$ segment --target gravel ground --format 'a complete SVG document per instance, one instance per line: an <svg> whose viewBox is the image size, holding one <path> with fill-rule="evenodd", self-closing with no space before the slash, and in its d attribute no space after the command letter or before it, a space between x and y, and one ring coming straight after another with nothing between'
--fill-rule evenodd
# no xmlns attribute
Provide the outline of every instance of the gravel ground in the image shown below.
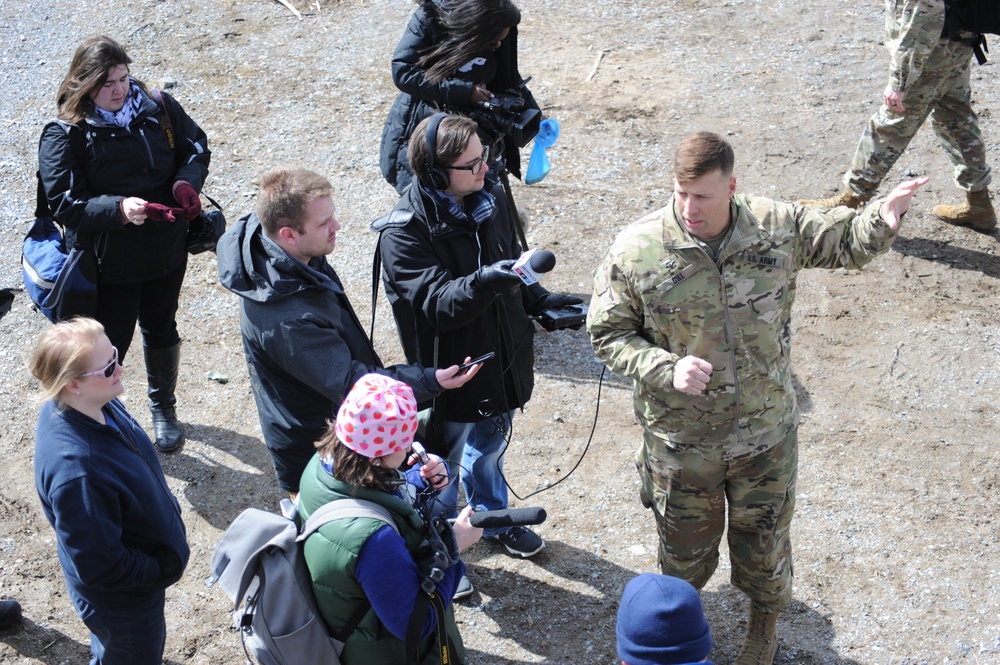
<svg viewBox="0 0 1000 665"><path fill-rule="evenodd" d="M901 159L885 188L910 175L930 174L933 182L919 194L892 252L858 273L816 271L801 276L793 325L793 362L803 414L798 510L794 524L796 587L791 609L780 618L781 664L1000 664L1000 557L994 506L1000 485L996 439L1000 365L998 236L944 227L929 215L935 202L958 200L947 161L926 129ZM885 81L881 3L662 0L575 3L564 0L522 0L521 68L546 113L563 124L549 177L534 188L515 184L515 198L532 215L529 242L556 252L559 262L547 286L589 297L591 273L620 227L668 199L672 150L683 133L704 128L726 134L736 147L739 189L786 200L833 191ZM290 0L303 14L301 21L277 1L0 0L0 195L0 287L18 287L19 245L33 208L36 142L72 53L83 37L102 31L121 39L135 60L134 72L149 83L177 82L171 91L210 135L214 164L205 190L223 204L231 221L252 209L255 177L270 166L292 162L330 175L344 226L333 260L363 320L370 315L369 276L374 239L366 225L394 205L395 193L377 174L377 147L383 118L394 96L388 58L414 6L410 0ZM538 336L536 397L517 421L505 471L517 496L548 490L515 504L545 506L550 518L539 529L549 546L531 561L512 559L491 543L478 544L466 556L477 592L457 609L472 664L613 663L615 607L625 582L639 572L655 570L656 529L638 501L632 454L640 440L625 380L602 374L582 331ZM279 495L261 439L239 341L237 300L217 284L213 254L193 257L182 297L180 325L185 344L179 410L189 439L180 453L161 458L170 484L183 505L193 556L185 578L168 592L167 663L237 663L243 658L220 591L203 587L211 551L225 527L246 506L274 509ZM0 434L0 597L18 597L26 609L21 629L0 630L0 663L72 663L87 659L87 634L66 597L53 542L33 489L32 454L36 388L23 363L45 323L20 292L0 325L0 409L6 426ZM736 654L745 625L746 601L729 583L727 560L702 594L716 640L713 661L728 664ZM974 97L994 163L998 155L1000 99L993 64L973 69ZM388 363L402 358L385 301L376 310L376 345ZM148 426L140 368L128 367L125 396L135 417ZM205 378L211 370L231 378L224 385Z"/></svg>

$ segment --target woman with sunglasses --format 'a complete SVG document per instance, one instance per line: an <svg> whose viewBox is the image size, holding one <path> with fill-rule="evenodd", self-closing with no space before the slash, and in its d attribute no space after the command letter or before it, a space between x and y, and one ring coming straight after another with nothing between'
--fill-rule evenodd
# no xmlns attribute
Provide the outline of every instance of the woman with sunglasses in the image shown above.
<svg viewBox="0 0 1000 665"><path fill-rule="evenodd" d="M141 333L156 448L167 453L178 448L183 438L174 408L180 357L180 339L175 318L187 263L186 236L189 222L201 214L200 190L207 176L210 159L206 134L170 95L151 90L130 72L131 59L119 42L105 35L86 38L76 51L57 93L57 118L44 127L39 146L39 173L52 216L64 229L67 243L95 247L99 268L96 319L100 321L125 362L138 323Z"/></svg>
<svg viewBox="0 0 1000 665"><path fill-rule="evenodd" d="M511 0L423 0L413 15L393 54L392 65L392 80L400 91L384 123L380 152L380 167L385 178L400 194L412 180L407 154L407 143L416 125L439 110L463 111L484 103L505 92L519 89L523 82L517 63L517 39L520 10ZM520 179L519 146L508 140L493 158L504 158L509 172ZM526 87L519 90L526 109L538 109L538 105Z"/></svg>
<svg viewBox="0 0 1000 665"><path fill-rule="evenodd" d="M190 556L179 504L168 487L152 442L117 398L122 392L122 370L117 352L100 323L92 319L78 318L55 325L42 334L29 359L29 370L41 383L41 408L37 425L34 463L36 486L45 515L57 535L57 551L71 600L91 634L91 665L159 665L162 661L166 632L164 616L165 589L180 579Z"/></svg>

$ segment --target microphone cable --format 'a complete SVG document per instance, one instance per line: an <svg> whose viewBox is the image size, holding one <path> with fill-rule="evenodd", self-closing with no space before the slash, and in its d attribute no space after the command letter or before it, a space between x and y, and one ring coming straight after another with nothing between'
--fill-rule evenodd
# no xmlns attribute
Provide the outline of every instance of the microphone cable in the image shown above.
<svg viewBox="0 0 1000 665"><path fill-rule="evenodd" d="M497 464L497 470L503 480L506 487L515 498L522 501L553 488L571 476L581 464L586 455L593 440L599 415L600 402L604 378L607 371L607 366L603 366L599 379L597 397L591 429L584 448L578 460L568 472L552 484L527 494L523 497L519 495L509 483L501 468L500 463L510 443L513 431L513 421L506 438L505 444L498 457Z"/></svg>

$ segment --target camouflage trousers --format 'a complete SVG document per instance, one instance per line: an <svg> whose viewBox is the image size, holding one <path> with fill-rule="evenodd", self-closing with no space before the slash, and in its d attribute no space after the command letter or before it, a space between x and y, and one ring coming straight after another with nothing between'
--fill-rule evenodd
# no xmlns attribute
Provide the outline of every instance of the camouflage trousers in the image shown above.
<svg viewBox="0 0 1000 665"><path fill-rule="evenodd" d="M895 113L882 104L870 120L859 142L850 168L843 178L847 188L860 195L873 196L884 178L929 116L934 132L953 165L955 182L964 191L984 190L990 182L990 168L986 162L986 150L976 115L971 105L970 68L972 48L954 40L942 40L928 59L920 76L907 91L903 103L905 113Z"/></svg>
<svg viewBox="0 0 1000 665"><path fill-rule="evenodd" d="M748 596L757 608L769 612L783 611L791 601L793 575L791 549L790 526L794 510L797 473L797 432L795 428L780 443L755 455L729 462L722 461L722 448L714 446L685 446L681 449L671 448L653 434L644 431L644 444L637 454L637 464L642 482L640 497L644 505L653 510L659 537L658 562L663 573L684 579L699 589L705 585L717 568L728 503L728 541L731 564L731 583Z"/></svg>

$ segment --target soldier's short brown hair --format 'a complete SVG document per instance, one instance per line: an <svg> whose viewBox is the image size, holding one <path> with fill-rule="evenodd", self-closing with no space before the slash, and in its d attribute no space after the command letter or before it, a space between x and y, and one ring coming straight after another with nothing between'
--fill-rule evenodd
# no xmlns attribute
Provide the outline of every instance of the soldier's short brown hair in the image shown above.
<svg viewBox="0 0 1000 665"><path fill-rule="evenodd" d="M684 135L674 155L674 178L680 183L690 182L719 169L727 178L732 176L734 167L734 152L730 144L721 137L711 132L704 131Z"/></svg>
<svg viewBox="0 0 1000 665"><path fill-rule="evenodd" d="M312 201L332 194L333 188L326 178L312 171L301 168L275 168L263 174L260 179L260 184L255 211L268 237L275 238L282 227L289 227L299 233L303 233L306 214L306 208Z"/></svg>

